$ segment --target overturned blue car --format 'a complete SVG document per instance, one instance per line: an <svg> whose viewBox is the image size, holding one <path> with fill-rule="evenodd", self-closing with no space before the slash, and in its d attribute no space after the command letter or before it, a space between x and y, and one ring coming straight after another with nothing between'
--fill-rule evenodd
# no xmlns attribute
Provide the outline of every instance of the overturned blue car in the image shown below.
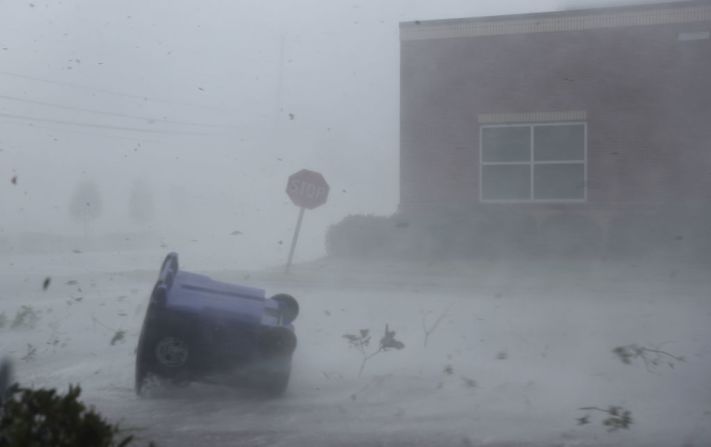
<svg viewBox="0 0 711 447"><path fill-rule="evenodd" d="M292 355L297 343L292 323L299 313L298 303L291 295L281 294L266 298L264 290L216 281L206 276L179 270L177 253L169 253L165 259L150 298L136 352L135 377L135 392L141 396L154 384L186 385L192 382L201 382L248 386L272 395L280 395L286 390L290 377Z"/></svg>

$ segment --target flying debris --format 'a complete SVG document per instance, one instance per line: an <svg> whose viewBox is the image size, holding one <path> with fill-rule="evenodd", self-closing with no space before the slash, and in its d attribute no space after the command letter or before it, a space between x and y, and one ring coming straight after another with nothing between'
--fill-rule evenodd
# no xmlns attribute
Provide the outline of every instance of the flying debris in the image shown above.
<svg viewBox="0 0 711 447"><path fill-rule="evenodd" d="M476 388L477 386L477 381L473 379L466 377L461 377L462 380L464 385L465 386L469 388Z"/></svg>
<svg viewBox="0 0 711 447"><path fill-rule="evenodd" d="M112 338L109 345L113 346L117 343L123 341L125 337L125 331L123 330L117 330Z"/></svg>

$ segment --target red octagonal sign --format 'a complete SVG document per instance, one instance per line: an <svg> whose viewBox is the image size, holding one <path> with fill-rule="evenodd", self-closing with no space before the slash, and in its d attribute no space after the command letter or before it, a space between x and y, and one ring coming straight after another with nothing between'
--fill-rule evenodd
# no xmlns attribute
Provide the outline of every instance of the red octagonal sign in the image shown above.
<svg viewBox="0 0 711 447"><path fill-rule="evenodd" d="M329 191L329 186L321 174L314 171L304 169L294 174L289 177L287 184L286 192L293 202L297 206L309 209L313 209L324 204L327 199Z"/></svg>

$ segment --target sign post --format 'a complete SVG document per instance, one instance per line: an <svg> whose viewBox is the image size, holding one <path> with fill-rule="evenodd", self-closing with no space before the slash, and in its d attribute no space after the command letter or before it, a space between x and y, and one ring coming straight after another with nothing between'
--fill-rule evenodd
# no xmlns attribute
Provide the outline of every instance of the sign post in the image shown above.
<svg viewBox="0 0 711 447"><path fill-rule="evenodd" d="M300 207L298 218L293 237L287 262L285 269L285 273L288 273L292 262L302 222L304 214L306 208Z"/></svg>
<svg viewBox="0 0 711 447"><path fill-rule="evenodd" d="M317 172L304 169L290 176L287 183L286 192L294 204L300 208L297 224L294 233L287 262L285 268L285 273L289 272L292 262L305 211L307 209L313 209L322 205L326 202L329 191L329 186L322 175Z"/></svg>

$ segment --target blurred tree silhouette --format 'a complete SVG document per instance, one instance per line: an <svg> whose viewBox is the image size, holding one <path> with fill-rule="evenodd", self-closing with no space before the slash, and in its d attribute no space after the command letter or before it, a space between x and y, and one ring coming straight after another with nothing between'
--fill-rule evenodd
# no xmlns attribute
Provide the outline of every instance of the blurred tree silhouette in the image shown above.
<svg viewBox="0 0 711 447"><path fill-rule="evenodd" d="M129 214L132 220L139 224L146 224L152 220L154 212L154 202L152 192L148 183L142 180L138 179L133 184L129 199Z"/></svg>
<svg viewBox="0 0 711 447"><path fill-rule="evenodd" d="M86 180L79 183L76 188L69 205L69 212L74 219L84 224L84 236L88 236L88 228L89 222L97 219L101 216L102 210L102 205L100 192L97 185L92 181Z"/></svg>

